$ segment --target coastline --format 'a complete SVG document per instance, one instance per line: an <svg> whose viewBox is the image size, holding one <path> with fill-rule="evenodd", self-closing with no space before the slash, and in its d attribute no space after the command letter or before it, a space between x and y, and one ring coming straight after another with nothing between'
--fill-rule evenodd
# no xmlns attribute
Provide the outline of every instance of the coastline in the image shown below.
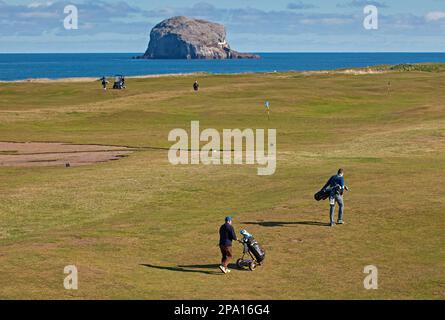
<svg viewBox="0 0 445 320"><path fill-rule="evenodd" d="M426 63L401 64L391 65L376 65L364 67L350 68L344 68L321 70L310 70L304 71L300 70L264 71L258 71L223 73L201 72L179 73L153 74L126 76L127 79L142 79L168 77L185 77L211 75L231 75L268 74L276 74L282 76L288 74L299 74L307 76L324 74L327 75L336 75L340 74L357 76L362 75L368 75L394 72L415 71L424 72L441 71L445 71L445 63L437 62L430 62ZM59 78L55 79L47 78L34 78L15 80L0 80L0 84L3 83L76 83L95 82L100 80L100 78L94 77L70 77L66 78ZM112 79L114 77L109 75L108 79Z"/></svg>
<svg viewBox="0 0 445 320"><path fill-rule="evenodd" d="M17 80L0 80L0 83L71 83L88 82L92 82L99 81L100 77L70 77L68 78L60 78L56 79L44 78L33 78ZM180 77L207 74L203 72L194 72L192 73L181 73L159 74L151 74L145 75L127 76L124 78L128 79L144 79L149 78L172 77ZM109 79L114 77L110 76Z"/></svg>
<svg viewBox="0 0 445 320"><path fill-rule="evenodd" d="M445 52L443 53L301 53L262 53L262 59L258 60L243 59L237 60L167 60L159 59L141 63L140 60L133 60L129 58L134 53L116 54L73 54L59 55L55 54L23 55L0 55L0 83L91 83L106 75L110 82L114 74L121 74L126 75L127 79L136 79L170 77L191 77L198 75L231 75L254 74L269 74L278 73L282 76L291 74L298 75L325 74L330 73L337 74L342 73L355 75L404 70L392 68L401 66L423 64L445 64Z"/></svg>
<svg viewBox="0 0 445 320"><path fill-rule="evenodd" d="M357 75L378 74L390 72L387 70L381 70L370 68L345 69L323 70L306 71L292 70L283 71L261 72L245 72L223 73L196 72L186 73L153 74L144 75L126 76L125 79L142 79L168 77L184 77L200 75L232 75L255 74L274 74L287 73L308 75L325 74L342 74ZM70 77L68 78L60 78L56 79L44 78L33 78L17 80L0 80L0 83L69 83L92 82L99 81L99 78L91 77ZM111 75L106 78L113 78Z"/></svg>

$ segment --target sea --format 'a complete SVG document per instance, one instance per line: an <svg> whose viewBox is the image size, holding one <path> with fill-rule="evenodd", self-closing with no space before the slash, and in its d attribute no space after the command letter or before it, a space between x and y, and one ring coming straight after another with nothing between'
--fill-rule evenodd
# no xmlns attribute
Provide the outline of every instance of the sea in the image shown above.
<svg viewBox="0 0 445 320"><path fill-rule="evenodd" d="M217 74L285 71L306 71L329 70L344 68L364 67L385 64L419 63L432 62L445 62L445 53L343 53L260 53L261 59L255 60L244 59L232 60L145 60L133 59L133 57L142 55L139 53L81 53L71 54L67 53L61 54L54 53L42 54L0 54L0 81L7 81L44 78L54 79L82 77L93 77L112 76L120 74L127 76L135 76L165 74L182 74L200 72Z"/></svg>

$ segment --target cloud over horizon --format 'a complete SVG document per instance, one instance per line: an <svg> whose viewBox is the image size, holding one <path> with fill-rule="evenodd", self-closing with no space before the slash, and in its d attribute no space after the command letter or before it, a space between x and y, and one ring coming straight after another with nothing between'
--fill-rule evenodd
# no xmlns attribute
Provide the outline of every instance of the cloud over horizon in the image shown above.
<svg viewBox="0 0 445 320"><path fill-rule="evenodd" d="M341 3L337 4L337 7L342 8L349 8L347 7L356 8L363 8L368 5L373 5L379 8L385 8L390 7L385 3L380 1L374 0L353 0L345 3Z"/></svg>
<svg viewBox="0 0 445 320"><path fill-rule="evenodd" d="M98 0L93 2L76 0L31 1L27 4L14 4L0 0L0 42L17 45L21 38L33 39L29 44L48 41L56 47L58 42L66 48L73 48L75 43L82 43L87 51L90 44L95 50L102 50L142 51L147 46L150 29L161 20L178 15L184 15L222 23L227 27L230 44L240 50L254 51L337 50L368 50L374 45L379 52L384 46L394 51L392 43L398 43L400 50L406 50L414 45L421 46L420 37L427 36L431 41L429 45L441 48L438 40L445 29L445 11L435 10L422 14L402 12L394 13L381 12L379 17L380 29L370 32L362 27L364 15L361 6L372 4L387 8L385 2L356 0L331 5L338 7L342 6L342 10L324 10L319 6L302 1L289 2L285 8L267 9L248 7L220 7L208 2L199 2L189 5L162 5L157 7L141 6L131 2ZM68 30L63 29L64 7L69 4L75 4L79 10L79 30ZM131 48L125 49L130 44Z"/></svg>
<svg viewBox="0 0 445 320"><path fill-rule="evenodd" d="M305 3L302 1L298 1L289 3L288 2L287 9L294 10L302 10L309 9L318 8L318 6L309 3Z"/></svg>

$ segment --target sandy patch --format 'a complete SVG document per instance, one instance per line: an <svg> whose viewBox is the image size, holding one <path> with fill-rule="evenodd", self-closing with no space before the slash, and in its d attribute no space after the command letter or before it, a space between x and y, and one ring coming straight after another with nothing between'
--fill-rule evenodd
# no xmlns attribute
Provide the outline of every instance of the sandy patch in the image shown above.
<svg viewBox="0 0 445 320"><path fill-rule="evenodd" d="M60 143L31 142L27 143L4 142L0 142L0 166L20 167L43 166L77 166L117 160L130 154L136 150L126 147L94 145L80 145Z"/></svg>
<svg viewBox="0 0 445 320"><path fill-rule="evenodd" d="M379 74L386 73L389 71L382 70L370 69L364 70L349 69L345 70L341 70L337 71L337 73L342 74L349 74L358 75L375 74Z"/></svg>
<svg viewBox="0 0 445 320"><path fill-rule="evenodd" d="M343 70L335 70L307 71L301 73L304 75L318 75L323 74L321 75L328 74L334 74L332 75L339 74L360 75L377 74L381 74L390 72L386 70L374 69L345 69Z"/></svg>
<svg viewBox="0 0 445 320"><path fill-rule="evenodd" d="M95 82L101 79L98 77L74 77L72 78L61 78L57 79L41 78L33 78L21 80L4 81L0 81L0 83L63 83L61 82L74 83ZM172 77L183 77L190 76L203 75L206 73L200 72L193 72L191 73L181 73L159 74L144 75L128 76L124 77L127 79L143 79L149 78ZM113 76L107 76L108 79L113 79Z"/></svg>
<svg viewBox="0 0 445 320"><path fill-rule="evenodd" d="M297 71L293 70L285 71L257 72L259 74L278 74L278 78L285 78L292 77L289 75L279 75L279 73L286 72L290 72L294 74L301 74L306 76L324 74L345 74L358 75L375 74L388 73L388 70L372 69L339 69L337 70L329 70L307 71ZM100 81L99 77L73 77L71 78L60 78L56 79L44 78L32 78L21 80L14 80L8 81L4 80L0 80L0 83L75 83L96 82ZM157 74L144 75L126 76L125 79L145 79L150 78L173 77L203 76L208 73L205 72L192 72L188 73L179 73ZM256 72L234 72L236 73L220 74L212 74L213 76L224 75L244 75L255 74ZM107 76L108 79L113 79L113 76Z"/></svg>

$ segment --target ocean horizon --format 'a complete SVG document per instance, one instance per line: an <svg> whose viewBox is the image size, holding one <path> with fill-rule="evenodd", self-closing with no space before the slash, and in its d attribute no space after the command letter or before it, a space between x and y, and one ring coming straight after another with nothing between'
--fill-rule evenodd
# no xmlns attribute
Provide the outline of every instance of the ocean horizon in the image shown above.
<svg viewBox="0 0 445 320"><path fill-rule="evenodd" d="M256 72L310 71L331 70L346 68L356 68L388 64L392 65L406 63L434 63L445 62L445 52L355 52L313 52L295 53L289 52L273 53L257 52L262 58L257 60L246 59L226 60L149 60L133 59L133 57L142 55L139 53L0 53L0 81L11 81L46 78L51 79L112 76L118 74L129 76L159 75L166 74L183 74L203 72L217 74L249 73Z"/></svg>

